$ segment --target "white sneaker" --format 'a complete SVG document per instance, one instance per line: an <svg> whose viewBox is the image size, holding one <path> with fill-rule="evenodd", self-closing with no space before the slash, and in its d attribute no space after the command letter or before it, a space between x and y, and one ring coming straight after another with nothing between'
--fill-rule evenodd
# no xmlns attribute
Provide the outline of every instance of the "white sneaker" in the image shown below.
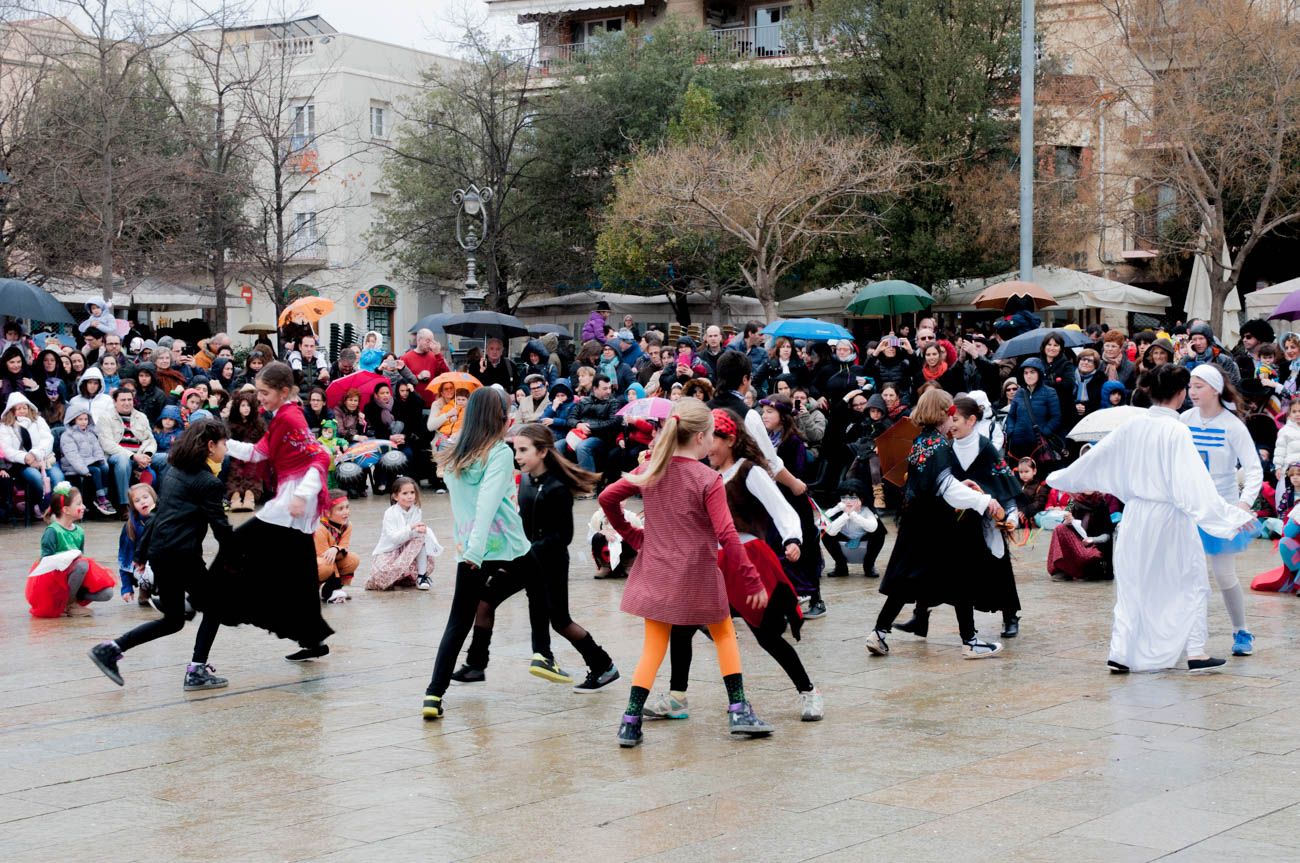
<svg viewBox="0 0 1300 863"><path fill-rule="evenodd" d="M996 655L1002 651L1003 645L998 642L987 642L974 638L963 644L962 651L963 659L971 659L969 660L988 658Z"/></svg>
<svg viewBox="0 0 1300 863"><path fill-rule="evenodd" d="M805 722L819 721L824 718L824 699L820 689L815 688L811 691L798 693L798 697L800 704L801 720Z"/></svg>
<svg viewBox="0 0 1300 863"><path fill-rule="evenodd" d="M872 654L878 656L887 656L889 653L889 647L885 638L885 633L874 629L867 637L866 642L866 648Z"/></svg>
<svg viewBox="0 0 1300 863"><path fill-rule="evenodd" d="M431 589L431 578L427 575L418 575L416 586L418 590L427 591Z"/></svg>
<svg viewBox="0 0 1300 863"><path fill-rule="evenodd" d="M326 602L330 604L335 604L344 603L352 599L341 589L333 592Z"/></svg>
<svg viewBox="0 0 1300 863"><path fill-rule="evenodd" d="M643 708L642 714L645 719L685 719L689 717L687 699L685 695L680 701L669 692L658 693L654 700L646 704Z"/></svg>

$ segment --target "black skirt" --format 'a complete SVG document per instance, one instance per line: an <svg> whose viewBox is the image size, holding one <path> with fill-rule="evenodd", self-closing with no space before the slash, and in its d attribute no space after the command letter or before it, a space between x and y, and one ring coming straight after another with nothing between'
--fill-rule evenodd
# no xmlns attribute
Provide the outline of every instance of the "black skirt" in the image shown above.
<svg viewBox="0 0 1300 863"><path fill-rule="evenodd" d="M322 617L314 542L312 536L292 528L276 526L254 517L234 531L234 538L221 551L212 567L220 580L222 592L234 600L221 602L219 606L222 622L228 625L249 624L306 647L318 646L334 632Z"/></svg>
<svg viewBox="0 0 1300 863"><path fill-rule="evenodd" d="M984 575L976 585L971 595L973 607L982 612L1018 612L1021 608L1012 565L1010 545L1007 545L1002 558L995 558L985 545L984 561L982 567Z"/></svg>

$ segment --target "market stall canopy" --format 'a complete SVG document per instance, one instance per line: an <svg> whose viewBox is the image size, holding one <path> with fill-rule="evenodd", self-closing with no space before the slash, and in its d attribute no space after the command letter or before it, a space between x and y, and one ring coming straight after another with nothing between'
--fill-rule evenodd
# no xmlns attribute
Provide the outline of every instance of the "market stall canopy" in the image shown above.
<svg viewBox="0 0 1300 863"><path fill-rule="evenodd" d="M1049 266L1034 267L1032 281L1047 290L1058 303L1050 309L1075 310L1106 308L1124 312L1162 315L1170 304L1169 298L1162 294L1074 270ZM949 282L946 290L936 291L935 311L976 311L974 300L984 289L998 283L1018 278L1016 273L1006 273L986 278Z"/></svg>
<svg viewBox="0 0 1300 863"><path fill-rule="evenodd" d="M179 310L214 308L217 302L211 283L173 281L152 277L129 282L120 278L114 278L114 306L119 312L126 309ZM70 278L55 278L47 281L44 286L60 303L73 304L80 307L84 302L103 295L98 279ZM233 286L233 290L227 290L228 305L233 308L236 304L243 305L238 293L238 286Z"/></svg>
<svg viewBox="0 0 1300 863"><path fill-rule="evenodd" d="M778 303L778 314L784 318L808 317L829 320L842 320L849 317L846 308L856 294L867 282L863 281L854 281L834 287L818 289L789 298Z"/></svg>
<svg viewBox="0 0 1300 863"><path fill-rule="evenodd" d="M582 325L600 300L609 303L612 310L609 323L614 326L621 326L622 315L631 314L640 322L676 320L676 315L664 294L641 295L591 290L553 296L530 297L519 304L514 313L530 324L549 323ZM764 320L763 307L756 298L737 295L727 295L721 300L720 323L742 324L751 319ZM713 305L706 296L695 294L690 297L689 306L694 321L712 322Z"/></svg>
<svg viewBox="0 0 1300 863"><path fill-rule="evenodd" d="M1262 319L1268 319L1279 304L1291 294L1300 290L1300 277L1288 280L1244 295L1245 320Z"/></svg>

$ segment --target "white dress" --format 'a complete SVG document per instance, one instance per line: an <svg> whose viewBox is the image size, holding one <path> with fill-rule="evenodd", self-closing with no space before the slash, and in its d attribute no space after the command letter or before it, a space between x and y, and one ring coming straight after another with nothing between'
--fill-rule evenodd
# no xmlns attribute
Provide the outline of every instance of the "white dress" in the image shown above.
<svg viewBox="0 0 1300 863"><path fill-rule="evenodd" d="M1173 410L1157 407L1119 427L1069 467L1051 473L1045 482L1053 488L1070 493L1097 491L1113 495L1125 503L1122 526L1117 537L1114 560L1116 600L1109 659L1137 672L1173 668L1185 654L1203 652L1206 635L1206 607L1209 590L1206 560L1197 529L1227 540L1254 517L1223 500L1193 444L1191 433Z"/></svg>

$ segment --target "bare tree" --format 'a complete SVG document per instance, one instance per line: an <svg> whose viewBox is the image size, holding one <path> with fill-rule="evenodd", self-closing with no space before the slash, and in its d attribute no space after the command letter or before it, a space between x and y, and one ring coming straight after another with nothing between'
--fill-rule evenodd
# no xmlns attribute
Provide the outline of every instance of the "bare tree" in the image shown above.
<svg viewBox="0 0 1300 863"><path fill-rule="evenodd" d="M30 46L31 35L16 32L16 26L39 27L36 23L17 24L8 22L14 11L9 5L1 5L0 11L0 76L0 166L9 177L0 187L0 277L42 278L42 274L32 269L30 257L20 253L23 236L29 224L20 215L18 181L21 175L17 168L33 144L33 115L37 112L42 87L47 78L51 64L47 52L33 53Z"/></svg>
<svg viewBox="0 0 1300 863"><path fill-rule="evenodd" d="M1200 254L1210 277L1213 327L1220 330L1226 300L1237 284L1246 262L1261 240L1300 221L1300 32L1295 3L1267 0L1201 0L1195 4L1168 0L1104 0L1118 36L1112 42L1091 48L1097 67L1121 103L1139 122L1125 170L1134 179L1121 205L1123 218L1142 211L1160 226L1150 238L1163 254ZM1222 260L1223 248L1229 248L1228 264Z"/></svg>
<svg viewBox="0 0 1300 863"><path fill-rule="evenodd" d="M869 230L881 208L910 184L909 175L918 164L908 149L863 138L803 137L780 127L742 142L716 137L679 144L670 143L640 156L620 181L612 208L613 217L654 231L681 234L715 231L737 242L747 252L739 270L770 318L776 318L776 285L782 276L838 238Z"/></svg>

